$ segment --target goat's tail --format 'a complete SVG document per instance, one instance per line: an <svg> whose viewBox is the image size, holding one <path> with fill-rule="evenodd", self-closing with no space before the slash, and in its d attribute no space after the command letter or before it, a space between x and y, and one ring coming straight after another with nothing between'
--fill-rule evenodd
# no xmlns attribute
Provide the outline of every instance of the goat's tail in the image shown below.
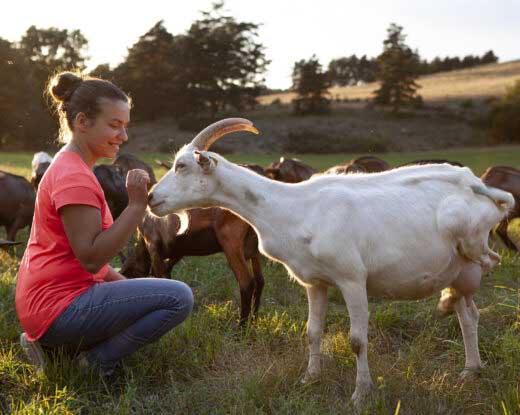
<svg viewBox="0 0 520 415"><path fill-rule="evenodd" d="M487 186L483 184L481 185L472 185L471 188L474 193L479 194L485 196L489 198L496 204L498 208L504 211L510 211L514 207L515 203L514 196L513 198L512 194L497 188Z"/></svg>
<svg viewBox="0 0 520 415"><path fill-rule="evenodd" d="M454 307L457 302L462 296L462 294L454 288L448 287L441 291L441 297L437 306L437 308L440 313L442 317L448 316L454 312Z"/></svg>

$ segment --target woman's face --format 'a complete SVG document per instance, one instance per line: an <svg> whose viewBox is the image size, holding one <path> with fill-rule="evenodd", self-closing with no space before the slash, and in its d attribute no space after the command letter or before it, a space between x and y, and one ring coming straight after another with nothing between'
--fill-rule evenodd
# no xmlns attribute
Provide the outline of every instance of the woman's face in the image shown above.
<svg viewBox="0 0 520 415"><path fill-rule="evenodd" d="M103 157L108 158L115 158L119 150L120 145L128 140L126 129L130 120L130 107L128 102L116 99L101 98L99 101L100 112L84 132L84 139L86 144L93 155L97 158Z"/></svg>

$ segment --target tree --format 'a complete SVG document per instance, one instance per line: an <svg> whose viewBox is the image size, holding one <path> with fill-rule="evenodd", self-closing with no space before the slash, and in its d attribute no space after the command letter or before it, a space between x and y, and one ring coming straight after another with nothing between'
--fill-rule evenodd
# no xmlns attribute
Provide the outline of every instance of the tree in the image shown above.
<svg viewBox="0 0 520 415"><path fill-rule="evenodd" d="M184 69L176 62L176 38L165 28L162 19L143 35L139 39L128 51L125 61L114 69L113 77L118 85L132 96L136 118L151 120L163 116L178 113L182 108L182 89L179 85L180 72Z"/></svg>
<svg viewBox="0 0 520 415"><path fill-rule="evenodd" d="M347 85L354 85L360 81L365 82L371 82L375 80L377 69L377 63L374 58L368 59L365 54L359 59L355 54L349 57L345 57L333 60L329 63L328 70L329 79L332 85L344 86Z"/></svg>
<svg viewBox="0 0 520 415"><path fill-rule="evenodd" d="M68 31L67 29L58 29L53 27L45 29L38 29L33 25L25 33L20 42L20 48L28 59L46 68L47 72L51 73L58 70L84 69L87 56L85 55L88 45L88 41L79 30Z"/></svg>
<svg viewBox="0 0 520 415"><path fill-rule="evenodd" d="M215 3L210 11L202 12L202 18L193 23L185 36L181 37L179 41L182 57L183 76L188 86L189 91L200 103L209 108L213 116L218 111L230 106L236 109L240 110L255 103L265 80L263 76L269 63L264 54L264 47L257 39L259 25L247 22L238 22L232 17L225 14L223 3Z"/></svg>
<svg viewBox="0 0 520 415"><path fill-rule="evenodd" d="M100 78L106 80L112 81L114 77L114 72L110 69L110 65L107 63L103 63L105 64L100 64L90 71L89 75L91 76Z"/></svg>
<svg viewBox="0 0 520 415"><path fill-rule="evenodd" d="M378 104L387 105L392 105L393 111L396 112L404 105L413 103L419 99L416 91L419 87L415 81L418 76L419 60L418 53L411 50L405 43L405 36L402 32L402 27L392 23L388 29L388 36L384 43L384 49L381 55L377 58L379 66L378 78L381 82L380 88L375 91L374 103Z"/></svg>
<svg viewBox="0 0 520 415"><path fill-rule="evenodd" d="M331 85L344 86L355 84L358 80L358 59L355 54L349 57L344 57L330 61L328 68L328 74Z"/></svg>
<svg viewBox="0 0 520 415"><path fill-rule="evenodd" d="M490 50L484 54L481 59L481 63L483 64L494 63L498 62L498 57L494 54L493 50Z"/></svg>
<svg viewBox="0 0 520 415"><path fill-rule="evenodd" d="M25 57L21 50L6 40L0 39L0 147L13 148L40 148L50 142L56 131L56 126L46 109L42 98L43 92L41 85L34 76L35 69L33 63Z"/></svg>
<svg viewBox="0 0 520 415"><path fill-rule="evenodd" d="M23 123L24 132L23 136L27 147L40 148L49 146L55 139L57 122L51 116L49 102L49 98L43 93L50 76L57 71L64 70L84 69L87 56L88 41L79 30L58 29L53 27L49 28L37 28L31 25L22 38L17 49L25 61L25 69L24 74L26 82L31 92L30 97L21 108L14 111L22 111L26 116Z"/></svg>
<svg viewBox="0 0 520 415"><path fill-rule="evenodd" d="M322 69L323 68L314 54L309 60L301 60L294 64L292 79L293 84L292 88L297 94L297 98L292 101L295 113L300 115L325 113L329 111L330 100L324 96L328 94L328 89L330 85L327 75Z"/></svg>

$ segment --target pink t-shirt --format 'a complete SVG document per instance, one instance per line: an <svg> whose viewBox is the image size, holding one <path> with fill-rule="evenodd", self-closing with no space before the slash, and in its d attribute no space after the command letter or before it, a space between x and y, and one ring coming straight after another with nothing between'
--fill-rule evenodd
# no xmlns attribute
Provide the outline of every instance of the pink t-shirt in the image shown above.
<svg viewBox="0 0 520 415"><path fill-rule="evenodd" d="M98 282L102 282L108 270L108 263L97 274L92 274L85 270L73 253L64 229L59 212L60 207L73 204L94 206L100 210L102 219L102 230L112 226L113 220L102 189L94 174L78 154L68 151L63 151L58 153L43 177L38 189L32 226L29 241L20 265L16 288L16 308L19 319L30 340L36 340L44 334L54 321L73 301L77 297Z"/></svg>

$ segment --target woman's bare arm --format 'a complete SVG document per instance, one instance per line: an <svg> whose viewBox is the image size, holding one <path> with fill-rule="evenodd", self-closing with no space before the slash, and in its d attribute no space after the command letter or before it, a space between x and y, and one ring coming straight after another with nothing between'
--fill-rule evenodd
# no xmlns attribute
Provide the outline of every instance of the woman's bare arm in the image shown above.
<svg viewBox="0 0 520 415"><path fill-rule="evenodd" d="M70 244L75 255L86 270L92 273L96 273L106 264L123 248L142 220L147 204L147 185L149 181L147 173L142 170L131 170L127 177L127 187L129 204L121 214L108 229L102 231L102 220L100 210L94 207L85 205L66 205L60 209L60 215Z"/></svg>

